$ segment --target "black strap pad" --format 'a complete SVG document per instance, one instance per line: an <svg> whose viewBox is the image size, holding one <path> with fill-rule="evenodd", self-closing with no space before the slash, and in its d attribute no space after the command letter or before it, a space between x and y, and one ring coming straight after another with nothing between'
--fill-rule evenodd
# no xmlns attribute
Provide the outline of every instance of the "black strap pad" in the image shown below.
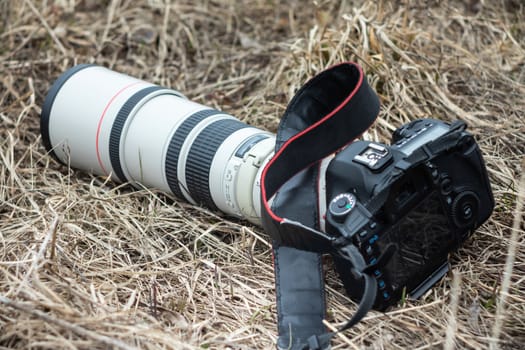
<svg viewBox="0 0 525 350"><path fill-rule="evenodd" d="M322 321L325 316L326 305L325 300L321 255L288 247L274 247L274 265L276 284L276 292L278 319L278 332L279 336L277 345L278 349L300 349L310 336L322 334L326 331Z"/></svg>
<svg viewBox="0 0 525 350"><path fill-rule="evenodd" d="M274 264L278 320L278 337L277 348L295 350L302 349L308 338L314 335L320 335L326 332L322 321L325 317L326 308L321 255L319 254L274 244ZM292 216L298 211L303 213L303 223L309 227L318 228L317 190L312 181L318 177L318 168L313 166L298 173L283 186L281 190L275 197L271 207L278 208L282 216ZM276 152L282 143L277 143Z"/></svg>

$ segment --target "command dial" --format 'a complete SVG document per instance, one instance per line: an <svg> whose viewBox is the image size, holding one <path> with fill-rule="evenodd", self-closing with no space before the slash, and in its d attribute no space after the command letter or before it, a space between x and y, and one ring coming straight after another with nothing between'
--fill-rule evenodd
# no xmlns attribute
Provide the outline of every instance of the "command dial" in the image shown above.
<svg viewBox="0 0 525 350"><path fill-rule="evenodd" d="M357 201L355 195L348 193L342 193L333 198L329 205L329 211L335 220L340 222L344 220L346 216L350 213L355 206Z"/></svg>

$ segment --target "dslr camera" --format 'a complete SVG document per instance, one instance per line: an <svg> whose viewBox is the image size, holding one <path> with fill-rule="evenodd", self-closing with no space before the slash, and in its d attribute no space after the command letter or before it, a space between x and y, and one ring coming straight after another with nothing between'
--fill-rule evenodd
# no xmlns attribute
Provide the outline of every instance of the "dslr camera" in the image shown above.
<svg viewBox="0 0 525 350"><path fill-rule="evenodd" d="M369 127L379 112L379 99L367 83L361 68L347 62L329 69L308 82L290 103L276 135L248 125L228 114L188 100L183 94L92 64L76 65L61 75L51 87L43 103L40 122L43 143L50 154L65 165L136 186L156 188L183 200L261 225L273 237L279 336L278 347L302 349L307 338L311 348L321 348L314 344L325 330L323 323L325 308L321 253L331 253L349 296L361 302L355 315L340 331L358 322L371 307L382 310L396 303L404 293L417 299L447 272L447 256L490 216L494 203L486 170L479 147L462 122L449 124L433 119L416 120L395 130L391 146L374 142L357 141L331 155ZM325 345L334 334L325 334L322 339Z"/></svg>
<svg viewBox="0 0 525 350"><path fill-rule="evenodd" d="M459 247L477 227L489 218L494 206L494 201L485 167L480 150L471 134L467 132L465 124L458 121L450 125L435 119L421 119L402 126L394 132L391 146L373 142L359 141L353 143L338 154L329 165L326 175L327 198L331 198L327 212L328 225L327 232L345 237L350 243L357 247L369 266L374 266L372 273L376 277L378 291L374 305L375 309L384 310L398 301L405 295L418 299L448 272L448 254ZM352 274L346 259L335 256L334 260L347 292L354 300L362 296L363 281Z"/></svg>

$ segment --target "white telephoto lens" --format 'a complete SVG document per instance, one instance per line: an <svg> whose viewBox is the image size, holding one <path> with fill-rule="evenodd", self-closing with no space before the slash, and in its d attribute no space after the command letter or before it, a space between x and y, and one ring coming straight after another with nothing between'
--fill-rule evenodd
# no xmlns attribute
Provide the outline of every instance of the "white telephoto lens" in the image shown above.
<svg viewBox="0 0 525 350"><path fill-rule="evenodd" d="M271 158L275 142L275 135L250 126L225 113L188 100L181 93L94 65L83 64L73 67L57 79L46 96L41 115L41 130L43 142L47 150L63 164L100 175L111 176L114 180L159 189L195 204L199 204L260 224L259 183L262 166Z"/></svg>

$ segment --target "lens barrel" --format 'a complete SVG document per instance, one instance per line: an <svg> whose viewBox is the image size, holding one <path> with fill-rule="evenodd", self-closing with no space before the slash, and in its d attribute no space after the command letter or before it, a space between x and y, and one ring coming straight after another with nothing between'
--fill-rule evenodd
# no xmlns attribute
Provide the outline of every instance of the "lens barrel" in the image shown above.
<svg viewBox="0 0 525 350"><path fill-rule="evenodd" d="M199 204L258 223L260 218L259 197L259 178L263 164L271 157L275 143L275 135L250 126L225 113L188 100L181 93L94 65L82 64L70 69L60 76L52 86L45 99L41 115L41 130L43 142L47 150L63 164L100 175L110 176L116 181L156 188L173 194L194 204Z"/></svg>

